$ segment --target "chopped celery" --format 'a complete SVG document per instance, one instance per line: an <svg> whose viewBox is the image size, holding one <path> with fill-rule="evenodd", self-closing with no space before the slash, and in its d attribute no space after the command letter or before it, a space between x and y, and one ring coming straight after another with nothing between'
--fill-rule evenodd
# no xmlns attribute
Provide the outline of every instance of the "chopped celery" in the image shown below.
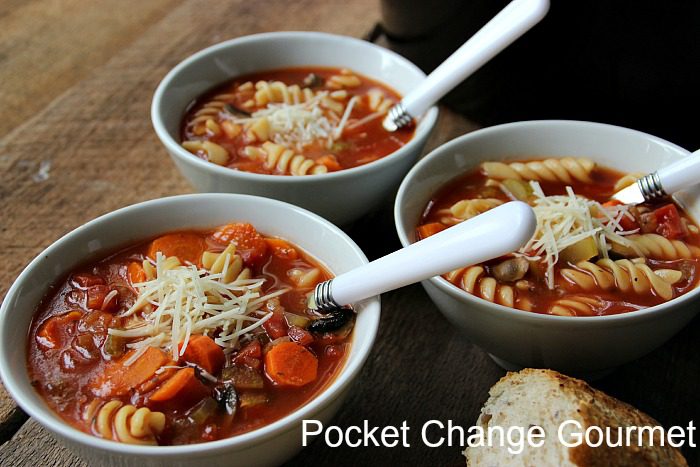
<svg viewBox="0 0 700 467"><path fill-rule="evenodd" d="M188 414L188 416L191 420L197 424L203 424L209 417L215 413L217 408L217 402L209 396L201 401L192 408Z"/></svg>
<svg viewBox="0 0 700 467"><path fill-rule="evenodd" d="M598 248L595 240L591 235L569 246L560 252L559 258L574 264L582 261L586 261L598 255Z"/></svg>
<svg viewBox="0 0 700 467"><path fill-rule="evenodd" d="M108 335L103 346L103 350L105 354L111 357L118 357L124 354L126 347L126 343L124 338L118 336L112 335Z"/></svg>
<svg viewBox="0 0 700 467"><path fill-rule="evenodd" d="M516 199L527 202L533 194L533 190L529 183L521 180L510 179L506 179L502 181L503 185Z"/></svg>
<svg viewBox="0 0 700 467"><path fill-rule="evenodd" d="M311 321L309 318L293 313L284 311L284 316L288 325L291 326L296 326L305 329L309 325Z"/></svg>
<svg viewBox="0 0 700 467"><path fill-rule="evenodd" d="M240 408L246 408L251 407L262 404L266 404L269 400L265 394L250 392L247 392L240 394Z"/></svg>

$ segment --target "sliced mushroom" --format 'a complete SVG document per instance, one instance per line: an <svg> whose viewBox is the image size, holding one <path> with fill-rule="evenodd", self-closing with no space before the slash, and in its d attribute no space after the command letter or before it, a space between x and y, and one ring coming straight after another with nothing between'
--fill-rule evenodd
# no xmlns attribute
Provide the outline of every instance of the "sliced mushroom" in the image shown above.
<svg viewBox="0 0 700 467"><path fill-rule="evenodd" d="M491 272L496 279L503 282L511 282L519 280L523 278L529 269L529 261L522 257L510 258L491 268Z"/></svg>
<svg viewBox="0 0 700 467"><path fill-rule="evenodd" d="M238 401L238 396L233 383L228 380L216 388L214 393L215 399L221 409L222 409L229 415L235 415Z"/></svg>

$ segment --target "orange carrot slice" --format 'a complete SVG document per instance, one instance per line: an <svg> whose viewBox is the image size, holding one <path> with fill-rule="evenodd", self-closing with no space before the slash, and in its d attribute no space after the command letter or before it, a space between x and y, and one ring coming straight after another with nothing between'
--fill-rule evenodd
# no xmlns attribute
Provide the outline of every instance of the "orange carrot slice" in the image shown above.
<svg viewBox="0 0 700 467"><path fill-rule="evenodd" d="M265 370L269 378L278 384L286 386L294 386L299 387L310 383L317 378L318 366L318 360L311 352L302 345L292 342L283 342L271 348L265 356Z"/></svg>

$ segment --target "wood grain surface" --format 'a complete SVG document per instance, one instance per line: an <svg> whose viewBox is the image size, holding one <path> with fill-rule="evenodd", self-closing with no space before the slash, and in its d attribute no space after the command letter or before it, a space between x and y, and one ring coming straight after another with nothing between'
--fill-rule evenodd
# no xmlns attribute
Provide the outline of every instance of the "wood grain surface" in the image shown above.
<svg viewBox="0 0 700 467"><path fill-rule="evenodd" d="M192 191L170 162L152 130L149 113L151 94L166 71L191 53L222 40L253 33L278 30L317 30L362 37L372 30L380 16L378 0L322 1L150 1L6 0L0 4L0 265L0 296L4 296L15 277L36 254L60 236L100 214L143 200ZM470 426L474 421L491 385L505 373L484 352L471 345L444 320L420 286L412 286L384 295L381 328L371 356L334 424L345 427L367 420L374 426L400 425L405 419L411 427L412 448L330 448L318 439L288 465L462 465L460 447L427 448L420 443L418 429L426 420L436 419ZM700 320L696 320L664 347L596 382L596 386L644 410L667 426L699 419L697 390L700 379ZM0 386L0 465L34 466L38 465L85 466L34 420L28 420ZM389 202L386 206L345 229L372 259L399 248ZM444 109L429 148L478 127L475 123ZM691 465L698 465L698 450L684 450ZM38 175L42 164L49 167L46 181Z"/></svg>

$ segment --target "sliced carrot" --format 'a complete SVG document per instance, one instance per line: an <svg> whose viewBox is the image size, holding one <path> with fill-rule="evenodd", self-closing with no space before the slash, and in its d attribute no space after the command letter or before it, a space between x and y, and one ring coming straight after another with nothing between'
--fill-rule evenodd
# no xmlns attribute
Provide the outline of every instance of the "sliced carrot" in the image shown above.
<svg viewBox="0 0 700 467"><path fill-rule="evenodd" d="M222 245L226 245L233 243L236 247L243 260L247 264L257 263L266 257L267 250L267 244L263 236L258 233L254 226L248 223L233 223L219 227L211 236L212 240Z"/></svg>
<svg viewBox="0 0 700 467"><path fill-rule="evenodd" d="M623 204L622 202L616 199L610 199L610 200L603 203L602 204L603 207L611 207L618 206Z"/></svg>
<svg viewBox="0 0 700 467"><path fill-rule="evenodd" d="M225 356L222 348L213 341L210 337L202 335L192 335L189 340L185 351L180 360L198 365L209 373L213 375L217 374L222 368L225 361ZM183 347L181 342L179 348Z"/></svg>
<svg viewBox="0 0 700 467"><path fill-rule="evenodd" d="M294 260L298 258L298 253L296 249L291 245L287 242L281 239L275 238L265 238L266 243L271 250L274 255L283 259Z"/></svg>
<svg viewBox="0 0 700 467"><path fill-rule="evenodd" d="M145 394L162 385L166 381L175 375L175 373L180 370L175 367L177 363L171 360L165 368L161 367L158 372L154 373L153 376L139 385L135 390L140 394Z"/></svg>
<svg viewBox="0 0 700 467"><path fill-rule="evenodd" d="M244 347L236 354L236 358L245 356L260 359L262 356L262 347L260 341L257 339L255 339L250 342Z"/></svg>
<svg viewBox="0 0 700 467"><path fill-rule="evenodd" d="M153 240L148 250L148 256L154 260L158 251L167 257L175 256L182 262L189 262L194 264L198 264L206 247L205 240L198 235L190 233L176 233L165 235Z"/></svg>
<svg viewBox="0 0 700 467"><path fill-rule="evenodd" d="M269 378L278 384L286 386L303 386L315 380L317 376L318 366L318 360L311 352L302 345L292 342L283 342L271 348L265 356L265 370Z"/></svg>
<svg viewBox="0 0 700 467"><path fill-rule="evenodd" d="M172 363L166 354L160 349L153 347L148 347L146 351L135 361L128 366L124 363L133 355L134 351L129 352L120 359L107 365L104 371L91 385L93 392L101 397L108 397L125 395L140 385L153 377L157 370L161 367Z"/></svg>
<svg viewBox="0 0 700 467"><path fill-rule="evenodd" d="M196 376L194 368L182 368L163 384L150 396L150 400L156 402L168 401L177 398L179 402L183 402L187 400L195 400L204 397L208 392L207 388Z"/></svg>
<svg viewBox="0 0 700 467"><path fill-rule="evenodd" d="M133 285L133 284L145 282L147 278L145 271L140 263L136 262L130 262L127 268L127 274L129 282Z"/></svg>
<svg viewBox="0 0 700 467"><path fill-rule="evenodd" d="M68 326L71 322L79 320L83 314L81 311L71 311L61 315L51 317L42 323L35 337L42 348L48 349L57 348L61 344L62 338L69 330Z"/></svg>
<svg viewBox="0 0 700 467"><path fill-rule="evenodd" d="M335 155L329 154L318 158L316 161L317 164L321 164L326 166L329 171L337 171L343 169L335 156Z"/></svg>
<svg viewBox="0 0 700 467"><path fill-rule="evenodd" d="M417 228L420 239L424 239L437 233L447 228L446 226L441 223L437 222L432 222L434 223L430 223L422 225Z"/></svg>

